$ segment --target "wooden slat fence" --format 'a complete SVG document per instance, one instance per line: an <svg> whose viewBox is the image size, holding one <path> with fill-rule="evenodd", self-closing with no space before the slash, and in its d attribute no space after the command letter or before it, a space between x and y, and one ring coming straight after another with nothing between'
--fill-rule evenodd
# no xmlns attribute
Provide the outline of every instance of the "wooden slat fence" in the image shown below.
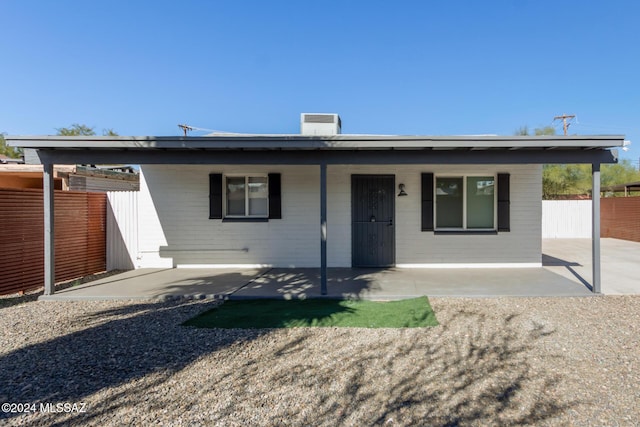
<svg viewBox="0 0 640 427"><path fill-rule="evenodd" d="M43 193L41 189L0 189L0 295L35 289L44 285L44 220ZM55 191L55 258L56 282L67 280L106 270L106 195L102 193L91 193Z"/></svg>
<svg viewBox="0 0 640 427"><path fill-rule="evenodd" d="M602 237L609 237L633 241L640 242L640 197L616 197L614 198L605 198L601 200L601 233Z"/></svg>

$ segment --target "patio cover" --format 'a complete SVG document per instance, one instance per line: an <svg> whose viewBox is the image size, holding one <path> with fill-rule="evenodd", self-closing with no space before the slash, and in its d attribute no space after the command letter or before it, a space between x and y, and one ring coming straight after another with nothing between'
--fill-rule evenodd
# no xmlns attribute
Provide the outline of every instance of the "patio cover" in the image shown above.
<svg viewBox="0 0 640 427"><path fill-rule="evenodd" d="M44 167L45 267L45 295L54 293L54 253L53 164L64 164L247 164L317 165L320 169L320 206L321 286L323 295L327 293L327 192L326 179L327 165L350 164L548 164L584 163L592 165L592 227L593 293L600 293L600 164L617 162L617 151L611 148L624 147L624 135L584 136L441 136L339 135L324 136L292 135L263 135L225 134L202 137L174 137L80 136L76 137L54 136L10 136L5 138L10 146L33 150Z"/></svg>

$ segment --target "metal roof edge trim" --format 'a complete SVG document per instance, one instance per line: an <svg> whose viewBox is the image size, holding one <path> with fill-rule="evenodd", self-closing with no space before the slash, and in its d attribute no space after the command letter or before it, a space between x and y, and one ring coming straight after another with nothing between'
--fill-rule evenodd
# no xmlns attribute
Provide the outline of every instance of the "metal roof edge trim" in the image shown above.
<svg viewBox="0 0 640 427"><path fill-rule="evenodd" d="M99 148L114 149L238 149L242 148L257 149L347 149L440 148L444 149L467 148L493 148L500 149L523 148L546 148L550 147L569 148L611 148L624 146L624 135L546 136L418 136L362 135L307 136L297 135L264 135L240 136L232 135L187 137L121 136L114 137L110 136L8 136L4 138L9 145L35 149L93 149Z"/></svg>

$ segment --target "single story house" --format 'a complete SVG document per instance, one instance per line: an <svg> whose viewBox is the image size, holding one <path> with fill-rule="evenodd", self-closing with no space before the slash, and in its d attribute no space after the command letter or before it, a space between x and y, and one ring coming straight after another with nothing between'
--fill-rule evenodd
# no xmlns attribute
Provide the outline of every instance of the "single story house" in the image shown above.
<svg viewBox="0 0 640 427"><path fill-rule="evenodd" d="M141 164L139 213L139 267L258 266L291 267L320 267L322 288L326 291L326 272L329 267L467 268L480 267L541 267L541 244L542 165L552 163L585 163L593 165L593 220L594 291L599 293L599 165L618 161L615 148L624 146L624 136L414 136L341 134L341 119L335 114L301 114L301 134L286 135L219 134L199 137L51 136L18 136L6 138L10 145L35 151L45 169L45 257L47 284L44 292L53 293L52 274L53 265L52 164Z"/></svg>

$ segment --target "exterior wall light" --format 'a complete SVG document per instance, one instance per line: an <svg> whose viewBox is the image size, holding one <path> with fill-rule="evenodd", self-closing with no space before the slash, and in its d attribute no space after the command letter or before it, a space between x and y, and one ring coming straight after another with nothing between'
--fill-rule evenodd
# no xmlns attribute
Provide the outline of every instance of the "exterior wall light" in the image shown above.
<svg viewBox="0 0 640 427"><path fill-rule="evenodd" d="M399 192L398 197L402 196L406 196L408 195L405 191L405 185L402 183L400 183L398 187L399 187Z"/></svg>

